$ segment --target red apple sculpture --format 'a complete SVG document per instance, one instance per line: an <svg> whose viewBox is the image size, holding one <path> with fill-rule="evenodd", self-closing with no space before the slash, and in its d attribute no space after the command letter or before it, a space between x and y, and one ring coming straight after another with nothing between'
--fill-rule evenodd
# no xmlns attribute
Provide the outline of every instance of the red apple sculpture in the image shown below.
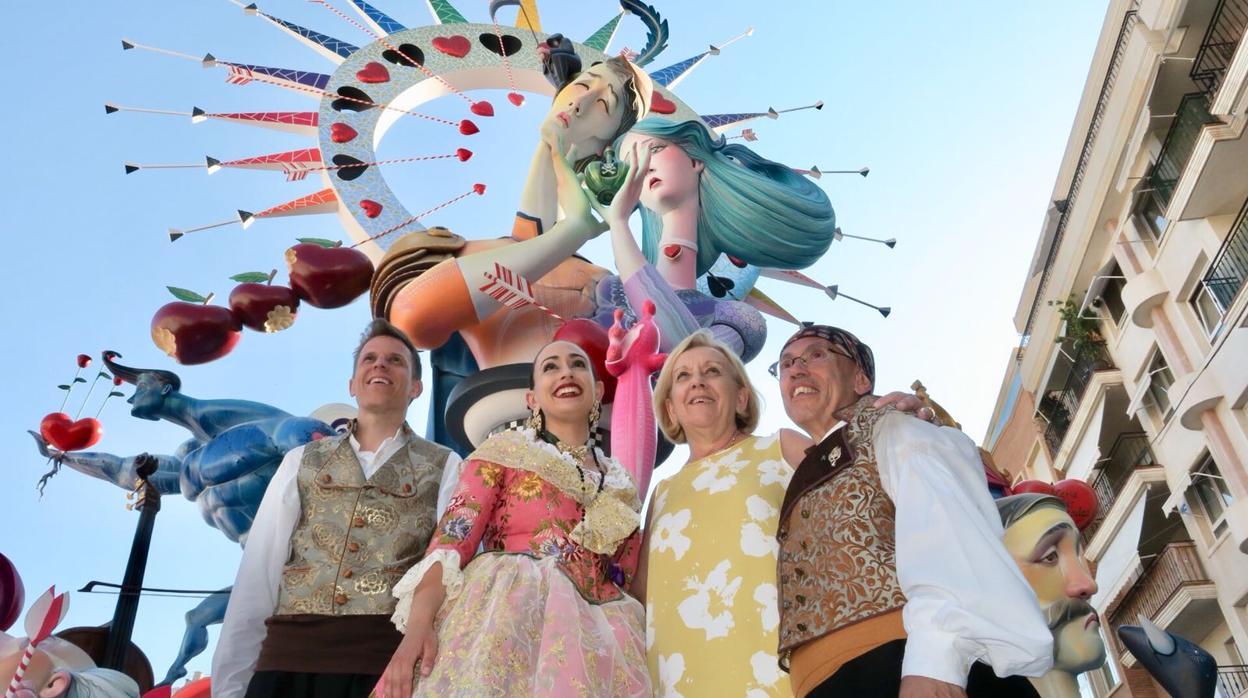
<svg viewBox="0 0 1248 698"><path fill-rule="evenodd" d="M1082 530L1094 521L1099 507L1097 495L1093 489L1085 482L1075 479L1064 479L1054 485L1055 493L1065 504L1068 512L1077 527Z"/></svg>
<svg viewBox="0 0 1248 698"><path fill-rule="evenodd" d="M606 329L594 322L584 318L576 318L566 321L555 331L554 340L571 342L581 347L590 358L595 378L604 382L603 404L611 404L618 380L607 371L605 364L609 340Z"/></svg>
<svg viewBox="0 0 1248 698"><path fill-rule="evenodd" d="M290 287L270 285L277 270L267 274L259 272L251 272L235 275L232 280L243 282L232 291L229 297L229 308L242 325L256 331L270 333L277 332L288 328L294 323L300 299Z"/></svg>
<svg viewBox="0 0 1248 698"><path fill-rule="evenodd" d="M297 296L316 308L330 309L345 306L367 291L371 283L374 269L368 257L358 250L341 246L341 243L326 240L301 238L300 243L286 250L286 260L289 268L290 284Z"/></svg>
<svg viewBox="0 0 1248 698"><path fill-rule="evenodd" d="M1037 494L1056 495L1056 491L1053 485L1039 480L1025 480L1011 487L1014 494L1032 493Z"/></svg>
<svg viewBox="0 0 1248 698"><path fill-rule="evenodd" d="M15 566L4 554L0 552L0 631L6 631L14 625L20 616L24 606L24 586Z"/></svg>
<svg viewBox="0 0 1248 698"><path fill-rule="evenodd" d="M157 311L151 322L151 337L157 347L183 365L192 365L210 362L228 354L239 341L241 334L241 323L228 308L208 304L213 296L203 297L193 292L169 286L169 291L182 300L166 304Z"/></svg>

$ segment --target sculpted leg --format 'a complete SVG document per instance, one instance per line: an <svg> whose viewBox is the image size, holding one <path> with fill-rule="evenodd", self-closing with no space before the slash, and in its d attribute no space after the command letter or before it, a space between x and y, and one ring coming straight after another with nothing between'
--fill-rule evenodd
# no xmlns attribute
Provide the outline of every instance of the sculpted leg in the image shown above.
<svg viewBox="0 0 1248 698"><path fill-rule="evenodd" d="M232 587L227 587L219 592L212 594L185 615L186 629L178 655L159 685L169 685L187 674L186 664L205 650L208 644L207 626L222 623Z"/></svg>

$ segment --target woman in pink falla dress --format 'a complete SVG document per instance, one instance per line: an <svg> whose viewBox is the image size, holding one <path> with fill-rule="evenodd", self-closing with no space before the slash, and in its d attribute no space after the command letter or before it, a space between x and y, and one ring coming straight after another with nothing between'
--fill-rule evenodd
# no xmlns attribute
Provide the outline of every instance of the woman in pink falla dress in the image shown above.
<svg viewBox="0 0 1248 698"><path fill-rule="evenodd" d="M398 603L393 622L406 635L377 687L378 694L391 698L413 696L649 696L651 691L646 665L643 606L624 592L635 572L640 544L638 496L635 483L621 466L590 443L590 425L596 422L602 383L594 378L587 354L575 344L556 340L539 351L526 398L533 415L523 429L493 434L465 461L456 494L442 518L425 557L394 588Z"/></svg>

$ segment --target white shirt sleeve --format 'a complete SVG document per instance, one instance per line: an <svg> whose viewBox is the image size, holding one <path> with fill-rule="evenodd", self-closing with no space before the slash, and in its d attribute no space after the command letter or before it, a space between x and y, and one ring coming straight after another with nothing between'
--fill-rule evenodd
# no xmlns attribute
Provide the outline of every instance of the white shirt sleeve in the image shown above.
<svg viewBox="0 0 1248 698"><path fill-rule="evenodd" d="M989 663L998 676L1039 676L1052 669L1054 640L1031 588L1004 546L1000 516L988 490L980 454L972 441L957 429L936 426L900 413L891 413L878 420L875 433L876 456L883 485L896 505L896 556L899 581L907 597L902 616L907 634L902 675L924 676L965 687L970 668L977 659Z"/></svg>
<svg viewBox="0 0 1248 698"><path fill-rule="evenodd" d="M435 526L440 520L457 488L463 464L462 458L456 453L451 452L444 465L444 471L441 479L434 518Z"/></svg>
<svg viewBox="0 0 1248 698"><path fill-rule="evenodd" d="M297 486L297 477L304 449L301 445L287 453L269 483L247 537L242 558L232 591L212 664L212 698L242 698L253 674L260 647L266 633L264 622L276 610L281 571L289 555L290 539L302 511Z"/></svg>

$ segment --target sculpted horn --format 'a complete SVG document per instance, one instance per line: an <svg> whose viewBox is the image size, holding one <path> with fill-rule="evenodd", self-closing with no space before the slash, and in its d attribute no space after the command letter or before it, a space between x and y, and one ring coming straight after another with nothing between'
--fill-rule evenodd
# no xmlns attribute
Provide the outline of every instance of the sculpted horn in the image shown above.
<svg viewBox="0 0 1248 698"><path fill-rule="evenodd" d="M130 384L136 384L140 374L151 374L157 377L162 383L171 385L173 390L180 390L180 376L170 371L158 369L137 369L125 366L115 362L113 358L120 358L121 354L111 350L105 350L102 354L102 361L111 373L115 376Z"/></svg>

